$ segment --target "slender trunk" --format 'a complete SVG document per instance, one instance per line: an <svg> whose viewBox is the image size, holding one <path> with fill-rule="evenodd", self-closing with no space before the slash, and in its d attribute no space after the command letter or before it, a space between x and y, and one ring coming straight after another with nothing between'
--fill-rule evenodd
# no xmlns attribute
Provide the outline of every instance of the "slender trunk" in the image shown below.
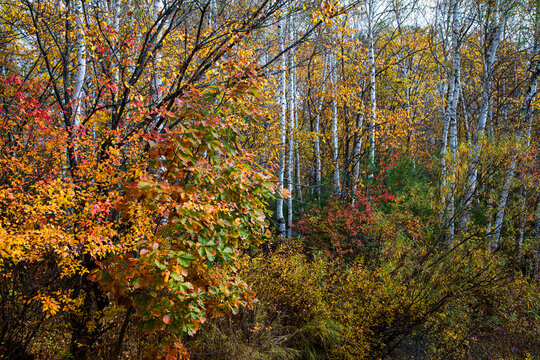
<svg viewBox="0 0 540 360"><path fill-rule="evenodd" d="M153 68L152 87L152 98L153 104L157 106L162 100L162 73L161 68L162 58L162 54L161 50L156 50L155 57L153 63L154 70ZM162 0L154 0L153 11L152 17L154 21L158 21L160 15L164 7L164 4ZM156 124L160 123L160 118L159 114L156 118ZM165 124L162 122L159 131Z"/></svg>
<svg viewBox="0 0 540 360"><path fill-rule="evenodd" d="M208 20L208 25L210 29L214 29L217 23L218 10L216 0L209 0L209 8L210 12Z"/></svg>
<svg viewBox="0 0 540 360"><path fill-rule="evenodd" d="M470 147L472 144L470 129L469 122L469 116L468 111L466 107L465 100L463 92L463 89L460 80L459 86L459 90L461 98L462 108L466 133L467 139L467 143Z"/></svg>
<svg viewBox="0 0 540 360"><path fill-rule="evenodd" d="M533 116L533 110L532 102L536 94L540 72L540 61L536 59L533 73L531 77L531 81L528 94L524 100L524 104L526 108L524 124L525 127L526 137L525 145L528 153L531 143L532 124ZM526 218L527 217L525 212L526 206L526 193L524 189L521 189L520 200L522 205L521 210L520 233L518 241L518 260L521 265L522 259L522 252ZM535 22L533 54L537 54L540 46L540 5L535 2ZM540 224L537 220L536 225L536 236L539 240L540 230ZM538 262L540 258L540 253L538 253L536 259L535 271L537 274L538 266ZM536 206L537 206L536 212L538 212L538 201L540 201L540 197L538 197ZM538 252L540 252L540 241L538 241ZM519 175L522 179L523 174ZM536 213L539 218L540 214Z"/></svg>
<svg viewBox="0 0 540 360"><path fill-rule="evenodd" d="M282 192L284 188L285 155L287 125L286 118L286 112L287 108L286 99L286 88L287 84L286 73L286 54L284 54L281 59L280 68L280 90L279 94L280 100L280 144L279 161L278 176L277 213L276 215L280 234L283 238L287 235L286 230L286 226L283 211L284 198ZM285 38L284 19L281 17L278 24L279 39L281 52L285 52Z"/></svg>
<svg viewBox="0 0 540 360"><path fill-rule="evenodd" d="M450 243L454 242L455 234L455 203L456 173L455 169L457 156L457 108L459 99L460 67L461 69L460 54L460 45L459 40L460 18L457 0L451 4L452 20L451 59L449 86L447 105L445 115L443 134L443 151L442 155L443 175L443 190L448 193L444 196L445 212L444 222L447 229L447 236ZM447 143L450 148L450 157L447 156ZM448 157L449 164L446 163Z"/></svg>
<svg viewBox="0 0 540 360"><path fill-rule="evenodd" d="M77 0L75 3L76 29L77 33L77 41L76 45L77 49L77 68L74 81L73 98L73 114L72 125L76 127L80 126L82 110L82 104L81 104L84 91L84 87L86 72L86 49L85 36L82 17L82 12L83 12L81 0Z"/></svg>
<svg viewBox="0 0 540 360"><path fill-rule="evenodd" d="M520 112L522 115L523 122L518 133L517 139L517 143L520 143L523 132L523 128L525 128L526 138L526 145L528 150L531 141L530 137L532 124L533 112L532 104L537 92L537 87L540 70L540 62L537 62L535 69L531 76L530 84ZM505 211L507 201L516 166L517 158L517 154L513 153L510 165L506 173L505 179L498 207L495 223L492 245L492 249L496 250L498 248Z"/></svg>
<svg viewBox="0 0 540 360"><path fill-rule="evenodd" d="M455 236L455 201L456 179L456 171L457 151L458 147L457 140L457 105L459 97L459 86L458 86L460 75L460 67L459 50L456 49L455 57L453 67L454 76L453 83L455 83L451 87L453 91L452 98L449 108L449 142L451 153L449 174L450 182L449 187L447 223L448 221L448 239L451 244L454 240Z"/></svg>
<svg viewBox="0 0 540 360"><path fill-rule="evenodd" d="M486 232L487 236L491 236L492 228L492 220L493 211L494 207L493 204L495 200L495 189L493 185L491 185L488 196L488 207L487 218L488 222L486 228ZM492 184L493 179L491 175L489 178L489 183Z"/></svg>
<svg viewBox="0 0 540 360"><path fill-rule="evenodd" d="M118 96L118 88L120 81L120 52L117 45L119 44L120 18L121 4L121 0L115 0L114 2L112 23L115 34L116 39L115 44L112 48L113 64L112 74L114 87L113 96L111 100L111 123L116 116Z"/></svg>
<svg viewBox="0 0 540 360"><path fill-rule="evenodd" d="M294 71L294 56L292 52L289 55L290 72L289 75L289 129L288 150L288 162L287 166L288 182L288 188L290 195L288 199L288 218L287 225L288 223L287 237L290 238L292 234L293 210L294 173L294 154L295 122L295 100L294 102L295 94Z"/></svg>
<svg viewBox="0 0 540 360"><path fill-rule="evenodd" d="M444 214L446 210L446 197L444 192L447 188L447 166L446 159L448 144L448 135L450 122L445 109L443 112L443 127L441 153L441 189L443 189L443 193L441 197L443 210L441 216L444 222Z"/></svg>
<svg viewBox="0 0 540 360"><path fill-rule="evenodd" d="M297 169L296 167L297 181L297 191L300 207L301 212L303 212L303 206L302 181L301 165L300 158L300 153L299 142L298 137L295 137L294 145L296 154L296 161ZM299 127L298 126L297 115L297 111L294 112L294 120L295 128ZM297 76L295 71L294 76L295 91L296 91L297 81ZM296 110L296 96L294 100L294 106Z"/></svg>
<svg viewBox="0 0 540 360"><path fill-rule="evenodd" d="M356 130L356 140L353 157L354 161L354 171L353 175L354 179L353 186L353 198L352 203L354 207L356 195L360 173L360 159L362 143L362 132L364 116L363 109L363 99L362 101L362 112L361 110L357 117Z"/></svg>
<svg viewBox="0 0 540 360"><path fill-rule="evenodd" d="M491 96L491 91L495 62L497 51L501 38L501 25L499 17L499 0L495 1L493 18L489 22L488 32L486 34L487 46L484 53L484 74L481 103L480 107L478 123L473 143L472 153L469 160L469 171L467 179L467 187L465 196L463 200L463 215L461 219L460 226L462 232L467 233L470 216L470 209L477 186L478 165L488 115Z"/></svg>
<svg viewBox="0 0 540 360"><path fill-rule="evenodd" d="M335 66L337 62L334 62L334 66L332 70L333 78L334 95L332 98L332 144L333 152L334 174L334 192L337 196L340 192L341 187L340 180L339 152L338 124L337 102L335 92L337 85L337 77L336 72L337 70Z"/></svg>
<svg viewBox="0 0 540 360"><path fill-rule="evenodd" d="M537 197L536 203L535 218L535 229L536 247L537 245L533 273L533 279L537 279L540 278L539 268L540 262L540 195L538 196Z"/></svg>
<svg viewBox="0 0 540 360"><path fill-rule="evenodd" d="M325 56L322 81L323 79L321 94L321 98L318 105L316 117L314 126L315 138L314 143L316 160L315 173L316 186L318 199L318 203L320 204L321 198L321 162L320 139L320 117L324 101L325 95L326 80L328 64L328 58Z"/></svg>
<svg viewBox="0 0 540 360"><path fill-rule="evenodd" d="M521 265L522 263L522 255L524 235L525 231L526 219L527 217L525 212L526 208L526 204L525 193L524 189L521 189L520 196L521 205L520 212L520 228L518 240L518 264Z"/></svg>
<svg viewBox="0 0 540 360"><path fill-rule="evenodd" d="M516 165L516 154L512 154L511 163L509 167L506 172L503 188L499 202L498 209L496 214L494 227L493 238L491 245L492 249L495 250L498 248L504 216L506 203L507 201L511 184L513 178Z"/></svg>
<svg viewBox="0 0 540 360"><path fill-rule="evenodd" d="M131 320L131 316L134 312L135 310L134 308L130 306L127 310L124 319L121 326L119 335L113 350L112 355L112 359L116 360L121 358L122 351L122 347L127 328Z"/></svg>
<svg viewBox="0 0 540 360"><path fill-rule="evenodd" d="M443 128L441 142L440 160L441 172L441 189L443 189L441 198L442 206L442 210L440 215L442 221L445 221L446 203L446 197L443 191L447 190L447 171L446 156L448 145L448 135L450 122L447 113L447 106L440 106L440 109L443 121ZM444 85L437 86L440 88L440 92L441 100L446 99L448 104L449 91L447 92L448 81L444 81Z"/></svg>
<svg viewBox="0 0 540 360"><path fill-rule="evenodd" d="M374 10L374 0L369 0L368 11L368 35L369 57L370 85L370 138L369 159L369 163L371 168L371 172L369 176L371 178L373 177L373 173L375 166L375 155L376 133L376 114L377 110L376 91L376 77L375 54L373 34Z"/></svg>
<svg viewBox="0 0 540 360"><path fill-rule="evenodd" d="M262 168L266 169L267 165L267 150L268 150L267 146L263 146L262 148L261 165ZM264 135L264 144L268 144L268 134L269 122L266 118L263 121L264 132L263 137ZM264 54L263 59L264 57L264 62L262 63L267 63L268 61L268 54ZM265 72L265 76L269 76L267 72Z"/></svg>
<svg viewBox="0 0 540 360"><path fill-rule="evenodd" d="M302 186L301 181L302 183L301 168L300 154L299 143L297 139L295 142L296 160L297 169L296 167L297 180L297 189L298 198L300 205L300 212L303 213L304 209L303 203L304 203L302 190Z"/></svg>

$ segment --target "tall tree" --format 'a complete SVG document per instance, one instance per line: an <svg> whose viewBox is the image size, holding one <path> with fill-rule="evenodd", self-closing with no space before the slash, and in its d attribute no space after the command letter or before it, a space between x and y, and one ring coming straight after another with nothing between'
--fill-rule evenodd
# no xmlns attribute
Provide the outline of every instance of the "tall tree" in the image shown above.
<svg viewBox="0 0 540 360"><path fill-rule="evenodd" d="M476 192L478 176L479 157L482 150L485 130L490 106L492 85L498 48L501 41L501 36L503 24L501 17L504 12L499 0L486 3L485 12L485 30L483 37L482 57L484 70L482 80L482 93L477 126L473 139L471 154L469 161L469 170L467 178L467 186L463 201L463 214L460 221L460 228L462 232L467 233L470 217L470 210Z"/></svg>
<svg viewBox="0 0 540 360"><path fill-rule="evenodd" d="M367 25L369 69L370 108L370 133L369 156L369 164L373 172L373 168L375 165L375 154L376 138L377 116L376 80L375 48L374 36L375 16L375 12L376 0L367 0L367 7L366 15L367 21ZM369 176L373 177L372 171Z"/></svg>
<svg viewBox="0 0 540 360"><path fill-rule="evenodd" d="M282 191L284 188L284 179L286 160L286 153L287 117L287 104L286 100L287 88L287 82L286 73L287 59L285 55L287 34L286 36L285 21L284 16L281 16L278 23L278 32L280 52L284 54L281 58L280 73L280 89L279 93L280 113L280 149L278 175L278 182L279 186L277 196L277 219L280 233L282 237L287 237L287 232L283 209L284 200L283 198Z"/></svg>

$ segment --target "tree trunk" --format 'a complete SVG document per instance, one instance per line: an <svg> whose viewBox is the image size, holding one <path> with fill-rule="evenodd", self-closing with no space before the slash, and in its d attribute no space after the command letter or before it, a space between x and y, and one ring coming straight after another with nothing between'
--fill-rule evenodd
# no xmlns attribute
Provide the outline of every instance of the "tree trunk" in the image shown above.
<svg viewBox="0 0 540 360"><path fill-rule="evenodd" d="M276 213L280 236L281 235L284 239L286 236L286 226L283 211L283 207L284 201L282 193L284 186L285 158L286 136L287 129L286 112L287 108L286 99L286 89L287 85L286 72L286 54L283 54L281 60L280 67L280 90L279 94L280 102L280 140L279 163L278 174L277 215ZM281 16L278 23L279 40L280 44L280 50L282 54L285 50L285 37L284 20Z"/></svg>
<svg viewBox="0 0 540 360"><path fill-rule="evenodd" d="M536 203L535 218L535 227L536 249L536 253L533 272L533 279L539 279L540 277L539 269L540 263L540 195L538 196L537 197Z"/></svg>
<svg viewBox="0 0 540 360"><path fill-rule="evenodd" d="M493 18L488 21L488 30L486 34L487 42L487 47L484 47L484 74L482 90L482 95L477 128L473 143L472 153L469 160L469 170L467 180L467 187L465 196L463 200L463 215L461 219L460 226L462 232L466 233L468 229L470 214L470 209L477 186L478 164L480 153L482 149L482 143L488 115L491 96L491 91L495 62L497 51L501 38L501 29L499 5L499 1L497 0L494 5L493 12Z"/></svg>
<svg viewBox="0 0 540 360"><path fill-rule="evenodd" d="M298 198L300 206L300 210L302 213L304 209L303 206L302 180L300 153L299 142L298 137L295 137L294 148L295 146L296 164L297 185L297 189ZM294 120L295 128L298 127L297 114L297 110L294 113ZM297 81L297 76L295 71L294 76L295 91L296 91ZM294 106L296 110L296 96L294 100ZM300 129L298 128L298 132Z"/></svg>
<svg viewBox="0 0 540 360"><path fill-rule="evenodd" d="M523 121L518 132L517 141L518 144L521 140L524 128L525 128L526 140L526 149L528 150L531 141L530 137L531 133L533 114L533 109L532 104L537 92L537 86L540 73L540 61L536 61L536 64L530 80L529 88L523 102L520 112ZM506 174L502 192L498 206L495 222L492 245L493 250L498 249L505 211L507 201L516 166L517 158L517 154L513 153L511 158L511 162Z"/></svg>
<svg viewBox="0 0 540 360"><path fill-rule="evenodd" d="M161 69L162 57L162 52L159 50L157 50L153 62L154 72L152 78L152 100L155 105L159 104L162 100L162 73ZM162 11L164 7L164 4L162 0L154 0L153 10L152 17L155 22L157 22ZM156 124L159 123L160 116L158 115L156 118ZM165 123L161 123L160 129ZM160 37L158 34L158 38Z"/></svg>
<svg viewBox="0 0 540 360"><path fill-rule="evenodd" d="M447 105L443 129L443 145L442 152L443 178L442 185L446 196L444 196L445 211L444 222L447 232L448 242L453 243L455 236L455 204L456 174L455 170L457 155L457 109L459 98L459 92L460 74L461 70L459 32L461 22L457 1L453 1L450 8L452 21L451 54L450 74ZM450 147L450 155L447 160L447 143ZM445 164L448 159L450 164ZM447 183L449 178L449 185Z"/></svg>
<svg viewBox="0 0 540 360"><path fill-rule="evenodd" d="M353 198L352 203L354 207L356 198L356 194L359 180L360 172L360 159L362 143L362 132L364 116L363 109L363 99L362 101L362 108L361 112L357 115L356 132L356 141L354 149L353 157L354 161L354 169L353 178L354 176L353 185Z"/></svg>
<svg viewBox="0 0 540 360"><path fill-rule="evenodd" d="M315 173L316 186L319 206L321 199L321 162L320 139L320 117L324 101L325 96L326 80L328 64L328 59L326 55L325 57L322 80L323 80L321 93L321 97L320 101L318 105L314 128L315 136L314 144L316 160Z"/></svg>
<svg viewBox="0 0 540 360"><path fill-rule="evenodd" d="M77 68L74 81L73 98L73 116L72 125L76 127L80 126L81 120L82 106L81 102L84 91L84 85L86 73L86 49L85 36L82 17L82 12L83 12L81 0L77 0L75 3L75 8L77 39Z"/></svg>
<svg viewBox="0 0 540 360"><path fill-rule="evenodd" d="M371 179L373 176L373 172L375 165L375 155L376 133L376 114L377 110L376 91L376 77L375 54L373 34L374 12L374 0L370 0L368 3L368 12L367 16L368 24L368 35L369 57L370 85L370 137L369 160L369 164L371 168L371 172L369 176Z"/></svg>
<svg viewBox="0 0 540 360"><path fill-rule="evenodd" d="M289 128L288 151L287 173L288 175L288 188L290 195L288 199L288 206L287 237L290 238L292 234L293 210L294 175L294 165L295 163L294 158L295 118L295 100L294 102L295 94L294 69L294 56L292 52L289 52L289 59L290 68L289 77Z"/></svg>
<svg viewBox="0 0 540 360"><path fill-rule="evenodd" d="M335 92L337 86L336 61L333 62L332 76L333 80L332 82L334 90L334 95L332 98L332 146L333 152L334 174L334 192L336 195L340 194L341 185L340 182L339 150L338 125L338 121L337 102Z"/></svg>

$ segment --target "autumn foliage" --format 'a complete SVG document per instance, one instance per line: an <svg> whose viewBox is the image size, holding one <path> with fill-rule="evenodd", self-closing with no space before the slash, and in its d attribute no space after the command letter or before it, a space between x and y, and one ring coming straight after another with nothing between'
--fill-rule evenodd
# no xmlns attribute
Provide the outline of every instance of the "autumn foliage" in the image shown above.
<svg viewBox="0 0 540 360"><path fill-rule="evenodd" d="M540 2L440 0L426 7L424 2L320 0L106 0L0 0L0 360L43 359L61 360L298 359L540 359L540 225L539 160Z"/></svg>
<svg viewBox="0 0 540 360"><path fill-rule="evenodd" d="M251 156L236 145L240 140L242 128L262 115L243 105L249 95L253 73L243 71L244 78L227 85L215 87L204 92L193 89L177 100L177 111L159 114L179 123L175 129L164 133L133 131L126 137L128 122L114 132L103 131L100 135L108 140L105 147L92 133L95 124L73 128L62 126L58 109L40 105L38 97L44 83L24 83L16 78L2 79L1 176L1 257L2 301L12 305L2 308L1 318L7 329L2 335L3 351L12 354L28 351L28 345L40 328L48 326L52 318L64 318L72 325L72 351L87 351L101 335L99 325L107 308L120 307L126 309L126 319L133 316L141 328L154 334L161 333L160 340L150 351L166 354L183 354L181 339L184 334L193 334L206 319L229 311L237 312L239 307L252 301L253 294L237 274L241 253L263 242L268 233L265 215L265 201L273 190L271 176L262 169L251 164ZM234 119L240 115L245 120L239 124ZM215 102L218 96L222 106L216 107Z"/></svg>
<svg viewBox="0 0 540 360"><path fill-rule="evenodd" d="M385 183L386 173L389 168L383 166L381 170L374 178L372 183L367 185L367 189L361 189L355 195L355 201L351 205L349 201L341 201L334 198L321 209L314 208L297 223L295 228L301 235L304 246L309 249L324 250L326 254L332 257L354 259L361 254L365 256L381 245L382 228L378 224L379 215L374 211L378 206L391 204L395 198L389 186Z"/></svg>

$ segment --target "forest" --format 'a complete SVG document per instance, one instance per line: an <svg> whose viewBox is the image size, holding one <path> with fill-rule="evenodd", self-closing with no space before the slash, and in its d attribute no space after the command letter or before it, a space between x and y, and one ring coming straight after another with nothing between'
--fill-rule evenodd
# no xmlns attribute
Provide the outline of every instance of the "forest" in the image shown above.
<svg viewBox="0 0 540 360"><path fill-rule="evenodd" d="M537 94L540 71L540 1L529 0L0 0L0 359L10 360L295 359L540 359L540 98Z"/></svg>

